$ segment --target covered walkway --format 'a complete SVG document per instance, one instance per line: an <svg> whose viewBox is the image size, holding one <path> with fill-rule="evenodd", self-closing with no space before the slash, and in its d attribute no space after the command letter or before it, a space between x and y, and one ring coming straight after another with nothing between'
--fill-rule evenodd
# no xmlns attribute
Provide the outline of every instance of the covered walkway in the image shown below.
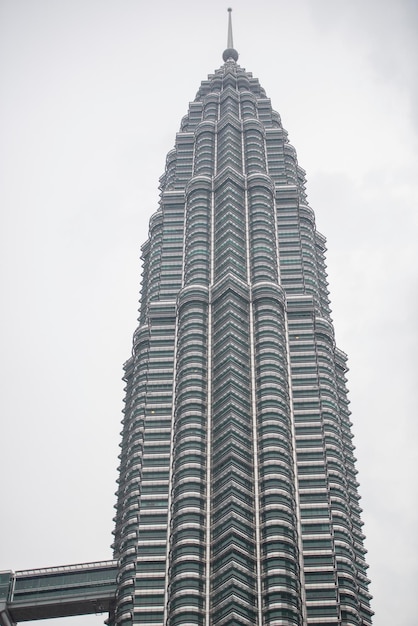
<svg viewBox="0 0 418 626"><path fill-rule="evenodd" d="M0 572L0 626L8 626L23 621L78 615L109 612L113 610L116 588L117 562L113 560L40 569L17 571L18 572L6 571Z"/></svg>

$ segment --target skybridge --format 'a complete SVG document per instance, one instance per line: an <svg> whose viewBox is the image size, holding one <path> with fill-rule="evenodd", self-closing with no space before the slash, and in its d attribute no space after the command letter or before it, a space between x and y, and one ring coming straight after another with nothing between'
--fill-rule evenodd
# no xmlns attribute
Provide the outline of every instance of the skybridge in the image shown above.
<svg viewBox="0 0 418 626"><path fill-rule="evenodd" d="M19 622L70 616L112 612L114 607L116 589L117 561L111 560L97 562L29 570L0 572L0 626L11 626Z"/></svg>

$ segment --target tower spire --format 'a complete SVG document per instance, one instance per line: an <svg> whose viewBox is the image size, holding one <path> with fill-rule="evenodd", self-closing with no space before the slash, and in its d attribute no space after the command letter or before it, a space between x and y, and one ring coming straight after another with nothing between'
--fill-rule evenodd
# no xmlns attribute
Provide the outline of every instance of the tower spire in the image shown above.
<svg viewBox="0 0 418 626"><path fill-rule="evenodd" d="M233 43L232 20L231 16L232 8L228 8L228 30L227 45L227 49L223 53L223 60L226 61L231 60L238 61L238 52L234 48Z"/></svg>

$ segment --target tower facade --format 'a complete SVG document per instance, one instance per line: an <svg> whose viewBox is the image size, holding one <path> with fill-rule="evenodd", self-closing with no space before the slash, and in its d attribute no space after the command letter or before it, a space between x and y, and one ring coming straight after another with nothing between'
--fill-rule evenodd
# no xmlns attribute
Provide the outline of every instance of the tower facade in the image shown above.
<svg viewBox="0 0 418 626"><path fill-rule="evenodd" d="M149 238L142 248L143 268L139 325L134 334L132 355L125 365L126 396L121 447L114 548L119 567L115 623L176 626L265 625L367 626L372 623L346 385L346 355L336 347L330 314L325 263L325 238L316 230L314 213L306 201L305 177L279 117L256 78L239 66L230 31L223 65L203 82L183 121L160 182L160 207L150 219Z"/></svg>

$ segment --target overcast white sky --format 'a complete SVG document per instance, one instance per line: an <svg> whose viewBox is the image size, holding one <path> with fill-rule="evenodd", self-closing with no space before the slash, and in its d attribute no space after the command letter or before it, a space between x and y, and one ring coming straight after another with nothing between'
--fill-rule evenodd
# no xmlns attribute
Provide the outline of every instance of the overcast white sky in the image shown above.
<svg viewBox="0 0 418 626"><path fill-rule="evenodd" d="M63 0L0 0L1 263L1 340L0 571L109 559L123 390L122 363L129 357L136 316L140 276L139 247L147 237L148 219L157 207L157 185L181 119L205 76L221 65L221 54L226 45L227 1ZM257 75L279 113L308 178L308 198L316 213L318 229L327 237L329 278L338 345L349 354L351 398L376 626L416 626L418 507L417 421L418 285L418 3L414 0L273 0L237 0L233 5L234 41L242 66ZM65 620L67 626L103 623L105 616Z"/></svg>

